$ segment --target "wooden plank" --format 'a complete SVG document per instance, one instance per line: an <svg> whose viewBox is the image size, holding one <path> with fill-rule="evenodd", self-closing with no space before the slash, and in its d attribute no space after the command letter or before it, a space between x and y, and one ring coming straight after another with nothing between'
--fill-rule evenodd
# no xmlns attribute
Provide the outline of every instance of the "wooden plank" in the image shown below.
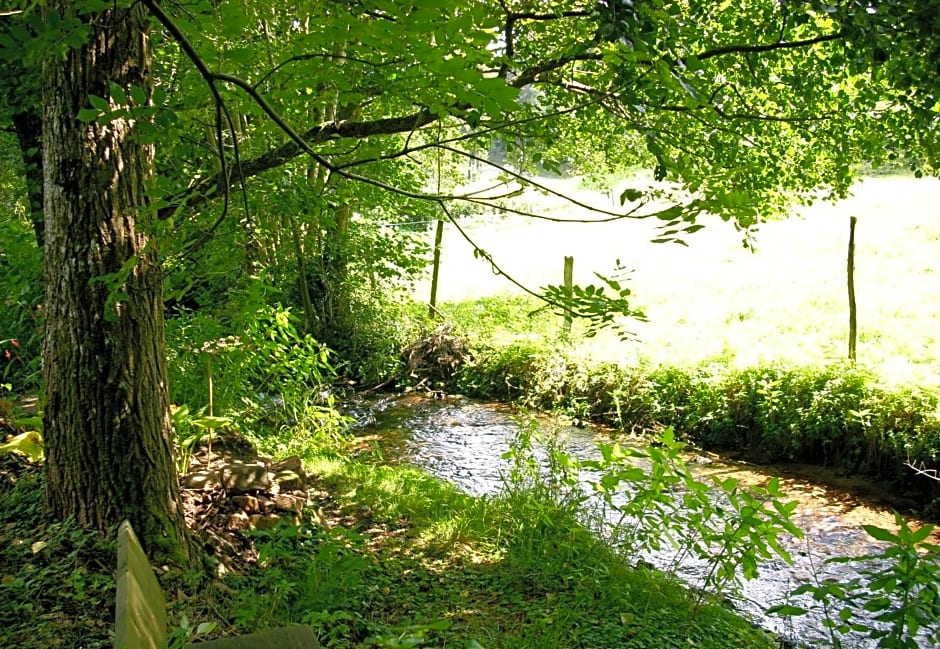
<svg viewBox="0 0 940 649"><path fill-rule="evenodd" d="M115 613L116 623L114 645L115 649L165 649L167 645L167 617L165 596L149 562L129 522L125 521L119 526L116 608ZM225 638L187 645L199 649L318 649L319 645L311 628L306 625L298 625L232 638Z"/></svg>
<svg viewBox="0 0 940 649"><path fill-rule="evenodd" d="M318 649L319 645L311 628L305 624L260 632L246 636L219 639L187 645L186 649Z"/></svg>
<svg viewBox="0 0 940 649"><path fill-rule="evenodd" d="M118 539L117 594L115 611L116 623L114 642L115 649L164 649L167 644L167 621L165 597L151 566L129 522L125 521L119 526Z"/></svg>

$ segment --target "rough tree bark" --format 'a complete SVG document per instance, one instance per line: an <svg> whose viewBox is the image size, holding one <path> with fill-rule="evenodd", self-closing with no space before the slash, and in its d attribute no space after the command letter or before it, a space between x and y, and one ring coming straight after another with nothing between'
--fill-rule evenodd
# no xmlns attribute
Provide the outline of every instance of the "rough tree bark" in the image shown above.
<svg viewBox="0 0 940 649"><path fill-rule="evenodd" d="M57 516L74 516L81 525L106 530L128 517L152 554L187 559L189 546L182 515L172 445L167 393L161 267L147 232L155 215L144 190L153 175L153 147L136 138L134 120L123 116L103 124L79 122L78 111L88 105L88 96L110 97L110 82L127 90L134 84L150 95L153 87L146 15L138 3L127 9L111 9L83 17L91 30L85 46L48 59L43 67L43 160L44 168L46 331L43 366L47 397L45 409L46 505ZM74 11L72 0L48 0L44 11L63 17Z"/></svg>

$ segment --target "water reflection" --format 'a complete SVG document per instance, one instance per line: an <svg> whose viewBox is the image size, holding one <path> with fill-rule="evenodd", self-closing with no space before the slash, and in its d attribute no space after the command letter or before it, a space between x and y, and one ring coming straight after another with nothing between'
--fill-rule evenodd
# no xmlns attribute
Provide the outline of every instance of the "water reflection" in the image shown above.
<svg viewBox="0 0 940 649"><path fill-rule="evenodd" d="M510 441L519 429L519 421L510 409L502 405L478 403L459 398L432 399L412 396L380 399L364 406L361 426L381 439L380 448L387 461L414 464L474 495L495 495L501 490L503 476L511 466L501 456L509 450ZM806 533L804 540L786 536L781 542L795 560L792 566L778 560L761 564L758 578L744 583L741 591L729 599L732 605L778 635L812 645L830 645L821 613L785 620L763 615L767 607L787 602L787 593L805 582L832 580L846 582L856 575L847 564L823 564L829 556L857 556L878 551L878 545L860 527L865 523L893 529L894 523L891 513L857 502L838 492L792 478L784 478L780 482L787 499L800 502L793 521ZM718 460L709 456L691 456L687 464L700 479L710 476L734 477L744 484L764 484L773 476L755 467ZM596 443L610 438L589 428L561 428L569 454L583 459L598 458ZM691 586L698 587L704 580L706 564L686 555L674 572ZM674 565L676 552L665 549L639 558L660 568ZM862 638L842 637L843 647L874 647ZM812 607L811 600L789 600L789 603Z"/></svg>

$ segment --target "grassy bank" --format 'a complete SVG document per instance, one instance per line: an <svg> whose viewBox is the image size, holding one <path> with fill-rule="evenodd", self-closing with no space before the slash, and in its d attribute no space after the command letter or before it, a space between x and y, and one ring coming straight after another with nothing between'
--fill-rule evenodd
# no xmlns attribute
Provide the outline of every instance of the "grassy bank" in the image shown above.
<svg viewBox="0 0 940 649"><path fill-rule="evenodd" d="M442 312L469 345L472 361L450 378L450 388L481 397L512 400L635 431L669 425L696 443L710 448L740 451L768 461L804 461L893 482L901 493L912 489L924 505L940 496L937 481L916 474L909 465L930 471L940 470L940 346L935 335L940 315L940 277L935 266L940 224L932 215L940 194L940 181L901 176L863 178L847 201L798 209L789 220L763 223L753 236L754 253L742 248L742 234L718 219L704 219L705 229L687 238L688 247L651 243L657 224L644 221L619 221L592 225L500 219L465 226L471 237L500 263L501 269L531 287L561 283L562 256L575 256L575 283L598 283L594 272L609 275L617 260L630 271L622 279L648 320L621 323L636 336L626 341L607 331L585 339L585 325L575 321L569 344L561 343L562 320L494 274L482 273L480 263L456 234L445 242L441 280ZM846 250L849 216L857 217L855 280L859 312L858 362L845 361L847 343ZM575 179L545 181L556 189L591 205L607 205L625 187L646 181L642 178L617 179L608 192L587 189ZM556 198L528 193L517 199L538 212L566 219L589 218L590 213Z"/></svg>
<svg viewBox="0 0 940 649"><path fill-rule="evenodd" d="M206 636L246 632L297 622L312 624L323 647L389 647L422 646L483 648L618 647L771 647L773 640L724 608L701 601L657 572L627 567L622 558L578 524L573 512L536 487L512 489L503 498L476 499L413 469L318 455L308 448L308 463L318 476L302 526L232 533L250 535L259 560L211 581L204 574L160 573L165 591L175 594L170 608L176 646L200 628ZM113 605L114 542L66 523L46 519L41 510L42 478L38 471L6 463L0 488L0 522L9 541L0 551L0 571L3 575L0 644L28 649L55 646L109 647Z"/></svg>

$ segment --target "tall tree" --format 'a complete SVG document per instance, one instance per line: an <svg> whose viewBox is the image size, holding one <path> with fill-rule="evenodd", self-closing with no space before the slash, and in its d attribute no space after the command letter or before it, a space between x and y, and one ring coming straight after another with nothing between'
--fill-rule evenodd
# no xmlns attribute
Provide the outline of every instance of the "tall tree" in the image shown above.
<svg viewBox="0 0 940 649"><path fill-rule="evenodd" d="M146 192L153 175L154 148L139 137L136 121L127 111L102 121L79 119L91 97L106 98L114 110L127 109L128 97L149 98L153 89L147 15L141 5L103 10L90 16L76 15L74 1L54 0L45 3L45 20L81 36L81 44L47 58L43 70L43 158L45 173L45 292L46 332L43 369L47 398L44 415L46 455L46 504L53 513L74 517L83 525L106 529L127 517L156 554L172 554L188 548L172 451L167 393L161 269L148 232L154 213Z"/></svg>

